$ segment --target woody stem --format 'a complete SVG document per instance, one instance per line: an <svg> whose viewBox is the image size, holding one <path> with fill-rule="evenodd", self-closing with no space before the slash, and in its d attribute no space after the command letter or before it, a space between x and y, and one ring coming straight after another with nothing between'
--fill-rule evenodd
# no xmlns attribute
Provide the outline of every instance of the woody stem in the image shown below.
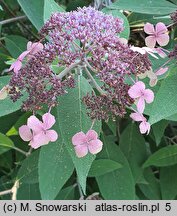
<svg viewBox="0 0 177 216"><path fill-rule="evenodd" d="M86 70L87 75L91 80L94 86L99 92L101 95L105 95L105 93L98 84L93 77L87 68L86 66L85 68L85 72Z"/></svg>

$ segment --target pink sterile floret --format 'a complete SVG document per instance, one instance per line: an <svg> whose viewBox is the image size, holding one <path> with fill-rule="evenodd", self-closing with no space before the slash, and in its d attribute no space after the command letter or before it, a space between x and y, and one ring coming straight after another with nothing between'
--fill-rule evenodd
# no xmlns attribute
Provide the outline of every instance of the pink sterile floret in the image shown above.
<svg viewBox="0 0 177 216"><path fill-rule="evenodd" d="M154 48L156 44L156 42L161 46L166 46L168 44L169 40L168 30L164 23L160 22L156 24L155 29L154 26L152 24L148 23L145 24L144 28L144 32L147 34L149 34L149 36L145 38L146 47L147 46L151 48Z"/></svg>
<svg viewBox="0 0 177 216"><path fill-rule="evenodd" d="M96 154L100 152L102 149L103 144L98 138L98 134L93 130L89 130L86 134L83 132L82 131L75 134L72 138L72 142L74 146L77 157L81 158L82 157L86 156L88 153L89 151L92 154Z"/></svg>
<svg viewBox="0 0 177 216"><path fill-rule="evenodd" d="M49 143L50 142L54 142L57 140L58 136L58 135L55 130L49 130L55 123L55 117L49 113L47 113L42 116L42 118L43 122L40 121L37 117L33 115L29 117L27 121L27 125L24 125L19 128L19 133L21 137L24 141L30 141L29 145L33 148L36 149L43 145L45 145Z"/></svg>
<svg viewBox="0 0 177 216"><path fill-rule="evenodd" d="M27 44L27 51L29 51L30 52L28 56L29 59L32 55L33 55L42 50L43 50L44 47L42 43L38 42L32 43L30 40Z"/></svg>
<svg viewBox="0 0 177 216"><path fill-rule="evenodd" d="M129 96L134 99L137 99L137 109L139 113L143 113L145 108L145 100L148 103L152 103L154 99L154 93L149 89L145 89L145 84L141 81L136 82L131 88L130 86L130 89L128 91Z"/></svg>
<svg viewBox="0 0 177 216"><path fill-rule="evenodd" d="M141 134L145 134L145 133L149 134L150 130L150 125L147 121L147 120L141 113L135 112L134 114L133 112L130 116L134 121L141 122L139 126L139 127Z"/></svg>
<svg viewBox="0 0 177 216"><path fill-rule="evenodd" d="M30 59L32 55L33 55L39 51L43 49L43 44L39 42L33 43L30 41L27 44L27 50L21 53L19 57L17 59L11 66L9 69L9 71L14 70L15 74L17 74L19 70L20 70L22 66L22 62L25 57L28 56L28 59Z"/></svg>

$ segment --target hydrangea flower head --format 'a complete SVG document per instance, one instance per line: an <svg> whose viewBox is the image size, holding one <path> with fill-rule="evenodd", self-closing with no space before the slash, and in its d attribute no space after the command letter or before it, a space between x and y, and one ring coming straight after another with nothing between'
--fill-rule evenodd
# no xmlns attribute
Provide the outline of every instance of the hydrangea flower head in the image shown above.
<svg viewBox="0 0 177 216"><path fill-rule="evenodd" d="M29 145L33 148L36 149L43 145L45 145L49 143L50 142L54 142L57 140L58 136L58 135L55 130L50 130L50 129L55 123L55 117L49 113L47 113L42 116L42 122L35 116L33 115L28 118L27 125L24 125L19 128L19 133L21 138L25 141L30 141Z"/></svg>
<svg viewBox="0 0 177 216"><path fill-rule="evenodd" d="M42 38L48 37L48 41L44 45L43 49L35 53L31 54L30 50L32 46L29 41L27 51L30 52L27 56L27 62L18 72L17 76L13 75L10 81L10 85L11 89L10 94L11 99L15 101L23 95L23 92L27 92L27 99L23 103L23 110L35 111L40 109L45 105L52 107L57 105L57 98L61 95L67 93L67 88L73 88L77 81L73 79L76 69L84 68L83 71L88 79L90 79L85 69L96 72L100 80L104 85L100 87L103 91L98 92L106 92L106 96L101 94L97 95L88 95L84 98L84 102L89 110L89 116L93 119L107 119L111 117L119 116L123 117L126 112L126 107L131 105L134 101L128 94L129 87L125 80L127 75L136 75L144 72L150 69L151 63L146 52L144 56L131 50L127 42L124 38L120 38L120 34L123 29L123 19L106 14L91 7L84 7L67 13L54 13L41 29L40 33ZM64 69L61 73L57 74L56 70L53 70L52 63L55 62L55 65ZM16 88L17 86L19 90L17 93ZM70 72L64 73L62 73L68 71Z"/></svg>
<svg viewBox="0 0 177 216"><path fill-rule="evenodd" d="M147 46L151 48L154 48L156 44L156 42L161 46L166 46L168 44L169 40L168 30L164 23L160 22L156 24L155 29L154 26L152 24L148 23L146 23L144 27L144 31L147 35L148 34L150 35L145 38L146 47Z"/></svg>
<svg viewBox="0 0 177 216"><path fill-rule="evenodd" d="M137 99L137 109L139 113L143 113L145 108L145 102L148 103L152 103L154 99L154 93L149 89L145 89L145 84L141 81L136 82L131 88L130 86L130 89L128 91L129 96L134 99Z"/></svg>
<svg viewBox="0 0 177 216"><path fill-rule="evenodd" d="M72 138L72 142L74 146L77 157L81 158L82 157L86 156L88 153L89 151L92 154L96 154L100 152L102 149L103 144L98 138L98 134L93 130L89 130L86 134L83 132L82 131L75 134Z"/></svg>

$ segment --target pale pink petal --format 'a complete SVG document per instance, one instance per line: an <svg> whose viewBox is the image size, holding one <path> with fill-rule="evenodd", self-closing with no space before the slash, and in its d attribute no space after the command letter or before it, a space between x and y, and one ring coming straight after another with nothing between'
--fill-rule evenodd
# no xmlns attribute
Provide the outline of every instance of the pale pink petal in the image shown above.
<svg viewBox="0 0 177 216"><path fill-rule="evenodd" d="M168 30L165 24L161 22L160 22L156 24L155 28L156 34L162 34L167 32Z"/></svg>
<svg viewBox="0 0 177 216"><path fill-rule="evenodd" d="M145 121L146 119L143 115L137 112L133 113L131 113L130 116L133 120L138 122L139 121Z"/></svg>
<svg viewBox="0 0 177 216"><path fill-rule="evenodd" d="M143 73L136 75L141 79L143 79L147 77L147 72Z"/></svg>
<svg viewBox="0 0 177 216"><path fill-rule="evenodd" d="M148 78L152 79L156 79L157 78L156 74L152 71L152 69L148 71L147 70L147 74Z"/></svg>
<svg viewBox="0 0 177 216"><path fill-rule="evenodd" d="M22 62L18 60L14 62L9 69L9 71L14 70L15 73L17 74L19 70L20 70L22 66Z"/></svg>
<svg viewBox="0 0 177 216"><path fill-rule="evenodd" d="M159 35L157 38L156 36L157 43L161 46L166 46L169 42L170 39L168 34L163 34Z"/></svg>
<svg viewBox="0 0 177 216"><path fill-rule="evenodd" d="M164 67L166 68L161 68L158 70L157 70L155 74L158 76L162 75L168 71L168 67Z"/></svg>
<svg viewBox="0 0 177 216"><path fill-rule="evenodd" d="M156 85L157 83L157 79L158 81L157 76L151 69L149 72L148 70L148 77L150 78L149 85L152 87Z"/></svg>
<svg viewBox="0 0 177 216"><path fill-rule="evenodd" d="M130 86L130 89L128 91L128 93L130 97L135 99L136 98L140 97L142 93L140 92L145 89L145 84L141 81L136 82L131 88Z"/></svg>
<svg viewBox="0 0 177 216"><path fill-rule="evenodd" d="M27 126L31 129L32 129L35 134L36 134L42 131L43 129L43 123L35 116L33 115L29 117L27 121Z"/></svg>
<svg viewBox="0 0 177 216"><path fill-rule="evenodd" d="M51 142L55 142L58 138L58 135L56 131L54 130L48 130L47 129L46 134Z"/></svg>
<svg viewBox="0 0 177 216"><path fill-rule="evenodd" d="M48 144L50 141L48 136L43 132L42 132L34 136L33 137L33 138L30 143L31 147L35 149L39 148L40 146Z"/></svg>
<svg viewBox="0 0 177 216"><path fill-rule="evenodd" d="M88 152L88 148L87 145L78 145L74 147L75 149L75 150L77 157L81 158L82 157L86 156Z"/></svg>
<svg viewBox="0 0 177 216"><path fill-rule="evenodd" d="M30 51L32 46L32 42L30 40L27 44L27 50Z"/></svg>
<svg viewBox="0 0 177 216"><path fill-rule="evenodd" d="M19 70L20 70L22 66L22 62L20 61L16 61L14 65L14 72L17 74Z"/></svg>
<svg viewBox="0 0 177 216"><path fill-rule="evenodd" d="M44 128L47 129L51 128L55 123L56 122L55 118L52 114L48 113L47 113L43 115L42 118L44 124Z"/></svg>
<svg viewBox="0 0 177 216"><path fill-rule="evenodd" d="M143 55L144 54L146 53L146 49L145 51L144 49L139 47L131 46L130 49L135 52L138 52Z"/></svg>
<svg viewBox="0 0 177 216"><path fill-rule="evenodd" d="M87 137L82 131L77 133L72 137L72 141L73 145L80 145L87 142Z"/></svg>
<svg viewBox="0 0 177 216"><path fill-rule="evenodd" d="M0 90L0 100L4 100L8 95L8 88L9 87L5 86Z"/></svg>
<svg viewBox="0 0 177 216"><path fill-rule="evenodd" d="M159 46L158 48L154 48L160 57L163 58L167 57L167 55Z"/></svg>
<svg viewBox="0 0 177 216"><path fill-rule="evenodd" d="M98 138L97 140L93 140L89 142L88 148L90 153L92 154L96 154L100 152L102 150L103 144Z"/></svg>
<svg viewBox="0 0 177 216"><path fill-rule="evenodd" d="M25 51L22 53L21 54L18 58L19 61L23 61L23 60L29 53L29 51Z"/></svg>
<svg viewBox="0 0 177 216"><path fill-rule="evenodd" d="M146 47L142 47L142 50L143 48L146 52L147 53L153 57L157 59L159 58L153 53L157 53L157 50L156 52L155 48Z"/></svg>
<svg viewBox="0 0 177 216"><path fill-rule="evenodd" d="M145 38L145 43L147 47L154 48L156 43L156 39L155 36L149 36Z"/></svg>
<svg viewBox="0 0 177 216"><path fill-rule="evenodd" d="M32 137L32 133L30 129L27 125L24 125L20 127L19 130L19 134L21 138L25 141L30 141L31 140L33 136Z"/></svg>
<svg viewBox="0 0 177 216"><path fill-rule="evenodd" d="M145 134L145 133L149 134L150 130L150 124L148 122L144 121L145 122L141 122L139 126L139 127L141 134Z"/></svg>
<svg viewBox="0 0 177 216"><path fill-rule="evenodd" d="M158 80L157 77L154 79L150 79L149 84L151 87L154 87L157 83Z"/></svg>
<svg viewBox="0 0 177 216"><path fill-rule="evenodd" d="M147 89L145 90L144 91L144 98L147 103L152 103L154 99L154 94L152 90L148 89Z"/></svg>
<svg viewBox="0 0 177 216"><path fill-rule="evenodd" d="M127 43L128 45L128 40L124 38L119 38L119 40L121 43L126 45Z"/></svg>
<svg viewBox="0 0 177 216"><path fill-rule="evenodd" d="M14 63L16 62L12 63L9 69L7 70L10 71L14 69Z"/></svg>
<svg viewBox="0 0 177 216"><path fill-rule="evenodd" d="M86 134L88 141L91 140L95 140L99 137L98 136L97 132L93 130L89 130Z"/></svg>
<svg viewBox="0 0 177 216"><path fill-rule="evenodd" d="M145 108L145 103L144 98L140 97L138 100L137 105L137 109L139 113L143 113Z"/></svg>
<svg viewBox="0 0 177 216"><path fill-rule="evenodd" d="M148 23L147 22L144 26L144 32L147 34L154 34L155 32L154 26L152 24Z"/></svg>
<svg viewBox="0 0 177 216"><path fill-rule="evenodd" d="M43 47L44 47L42 43L37 42L32 44L30 54L32 55L43 49Z"/></svg>

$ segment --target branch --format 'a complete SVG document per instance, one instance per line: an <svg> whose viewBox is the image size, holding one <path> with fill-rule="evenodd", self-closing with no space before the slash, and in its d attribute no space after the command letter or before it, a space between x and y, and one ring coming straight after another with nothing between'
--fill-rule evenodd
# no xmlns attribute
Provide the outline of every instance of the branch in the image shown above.
<svg viewBox="0 0 177 216"><path fill-rule="evenodd" d="M16 180L12 188L11 189L0 192L0 196L7 195L7 194L11 194L12 192L12 200L16 200L17 198L17 191L19 187L19 180Z"/></svg>
<svg viewBox="0 0 177 216"><path fill-rule="evenodd" d="M3 1L5 0L0 0L0 2L2 5L2 6L11 16L16 17L16 15L13 11L13 10L10 9L8 5ZM37 35L32 31L20 20L18 20L18 21L22 27L26 29L26 31L27 31L31 34L37 39L39 39Z"/></svg>
<svg viewBox="0 0 177 216"><path fill-rule="evenodd" d="M12 193L12 189L8 189L10 190L7 190L0 192L0 196L6 195Z"/></svg>
<svg viewBox="0 0 177 216"><path fill-rule="evenodd" d="M69 72L80 64L81 64L81 61L74 63L69 66L69 67L65 69L58 75L57 74L57 78L61 79L69 73Z"/></svg>
<svg viewBox="0 0 177 216"><path fill-rule="evenodd" d="M28 18L24 15L25 16L21 16L8 19L1 21L0 20L0 25L2 25L10 23L24 19Z"/></svg>
<svg viewBox="0 0 177 216"><path fill-rule="evenodd" d="M14 147L11 148L21 153L27 157L29 154L29 153L22 150L14 146Z"/></svg>
<svg viewBox="0 0 177 216"><path fill-rule="evenodd" d="M84 60L86 64L88 67L89 68L95 73L98 73L90 64L87 60L86 58L85 60Z"/></svg>
<svg viewBox="0 0 177 216"><path fill-rule="evenodd" d="M101 95L105 95L105 93L97 83L87 68L86 66L85 68L85 72L86 70L87 75L91 80L96 89L98 90Z"/></svg>
<svg viewBox="0 0 177 216"><path fill-rule="evenodd" d="M17 200L17 191L19 187L19 180L15 181L15 183L11 190L12 192L12 200Z"/></svg>

